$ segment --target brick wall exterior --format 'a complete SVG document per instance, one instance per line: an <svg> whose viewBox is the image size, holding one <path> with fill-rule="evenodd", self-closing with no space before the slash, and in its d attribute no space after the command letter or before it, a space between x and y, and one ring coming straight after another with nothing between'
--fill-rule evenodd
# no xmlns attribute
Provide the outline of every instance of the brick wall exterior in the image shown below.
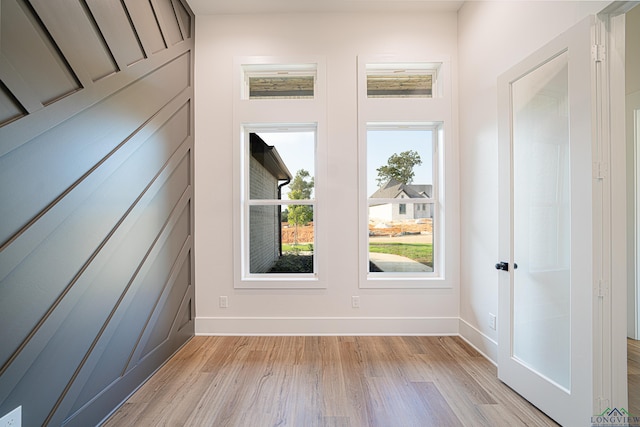
<svg viewBox="0 0 640 427"><path fill-rule="evenodd" d="M278 212L279 206L251 206L249 218L250 254L250 273L263 273L268 271L279 258L279 233ZM255 199L278 199L277 190L278 182L257 160L251 157L250 164L250 198Z"/></svg>

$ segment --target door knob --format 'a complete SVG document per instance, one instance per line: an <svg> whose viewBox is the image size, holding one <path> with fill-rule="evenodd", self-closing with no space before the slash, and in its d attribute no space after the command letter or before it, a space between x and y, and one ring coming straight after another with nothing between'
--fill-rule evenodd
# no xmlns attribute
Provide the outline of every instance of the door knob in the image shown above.
<svg viewBox="0 0 640 427"><path fill-rule="evenodd" d="M500 262L496 264L495 267L497 270L508 271L509 269L509 264L506 262Z"/></svg>
<svg viewBox="0 0 640 427"><path fill-rule="evenodd" d="M496 264L495 263L495 268L499 270L508 271L509 271L509 264L506 262L500 262ZM514 263L514 269L517 269L518 267L517 263Z"/></svg>

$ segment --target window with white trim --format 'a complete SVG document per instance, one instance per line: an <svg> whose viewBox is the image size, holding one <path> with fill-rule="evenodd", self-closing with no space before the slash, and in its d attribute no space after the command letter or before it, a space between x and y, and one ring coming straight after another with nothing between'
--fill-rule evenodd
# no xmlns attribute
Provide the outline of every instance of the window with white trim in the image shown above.
<svg viewBox="0 0 640 427"><path fill-rule="evenodd" d="M317 70L317 64L247 64L242 66L243 78L243 83L241 96L245 99L255 100L260 99L313 99L315 94Z"/></svg>
<svg viewBox="0 0 640 427"><path fill-rule="evenodd" d="M450 84L446 79L449 61L397 61L393 58L375 56L358 58L358 93L360 205L360 288L439 288L452 286L445 277L452 264L447 258L446 229L448 212L443 197L447 193L446 168L448 158L444 139L445 131L451 122L451 107Z"/></svg>
<svg viewBox="0 0 640 427"><path fill-rule="evenodd" d="M245 126L243 134L243 172L245 185L243 191L244 276L250 278L265 275L276 277L282 275L303 278L313 277L316 272L314 250L316 246L314 228L315 188L315 160L316 130L314 124L282 125L273 124L268 126Z"/></svg>
<svg viewBox="0 0 640 427"><path fill-rule="evenodd" d="M437 199L437 125L405 124L371 124L367 125L366 140L367 209L369 274L371 278L396 275L400 278L404 275L431 277L434 272L434 229L437 225L434 206ZM423 206L428 206L423 210L419 209Z"/></svg>
<svg viewBox="0 0 640 427"><path fill-rule="evenodd" d="M436 63L378 63L374 64L366 64L366 72L367 98L431 98L440 96L438 89L437 78L440 64Z"/></svg>
<svg viewBox="0 0 640 427"><path fill-rule="evenodd" d="M235 57L236 76L234 83L234 139L237 143L234 153L234 234L239 244L234 245L234 288L283 289L290 288L309 289L326 287L322 268L326 265L320 252L325 246L322 234L317 231L324 215L318 200L324 200L322 191L323 180L321 171L326 169L326 83L324 59L315 57L297 58L265 57Z"/></svg>

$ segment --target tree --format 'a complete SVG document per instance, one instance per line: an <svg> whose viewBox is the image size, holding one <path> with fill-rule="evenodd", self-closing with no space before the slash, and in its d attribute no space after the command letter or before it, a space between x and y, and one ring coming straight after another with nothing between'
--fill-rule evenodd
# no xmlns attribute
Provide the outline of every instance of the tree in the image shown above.
<svg viewBox="0 0 640 427"><path fill-rule="evenodd" d="M376 169L378 173L377 182L378 186L380 187L392 179L394 179L404 184L410 184L413 180L415 174L413 170L415 166L421 165L422 163L419 153L413 150L409 150L400 153L400 154L395 153L389 157L387 164Z"/></svg>
<svg viewBox="0 0 640 427"><path fill-rule="evenodd" d="M302 169L297 171L296 175L290 185L290 189L288 196L290 200L306 200L310 199L314 188L314 179L310 175L308 171ZM289 205L288 220L289 223L294 224L294 245L298 245L298 225L305 225L313 220L313 210L311 205Z"/></svg>

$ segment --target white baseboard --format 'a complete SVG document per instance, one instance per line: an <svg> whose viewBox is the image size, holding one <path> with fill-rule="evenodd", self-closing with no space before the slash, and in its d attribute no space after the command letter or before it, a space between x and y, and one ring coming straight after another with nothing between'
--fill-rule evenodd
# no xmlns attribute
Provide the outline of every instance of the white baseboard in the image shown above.
<svg viewBox="0 0 640 427"><path fill-rule="evenodd" d="M498 344L496 341L484 334L476 328L462 319L459 319L459 335L491 362L497 366L498 348Z"/></svg>
<svg viewBox="0 0 640 427"><path fill-rule="evenodd" d="M459 335L459 318L455 317L447 318L410 317L405 318L395 317L325 317L321 318L311 317L197 317L195 321L195 335L352 335Z"/></svg>

